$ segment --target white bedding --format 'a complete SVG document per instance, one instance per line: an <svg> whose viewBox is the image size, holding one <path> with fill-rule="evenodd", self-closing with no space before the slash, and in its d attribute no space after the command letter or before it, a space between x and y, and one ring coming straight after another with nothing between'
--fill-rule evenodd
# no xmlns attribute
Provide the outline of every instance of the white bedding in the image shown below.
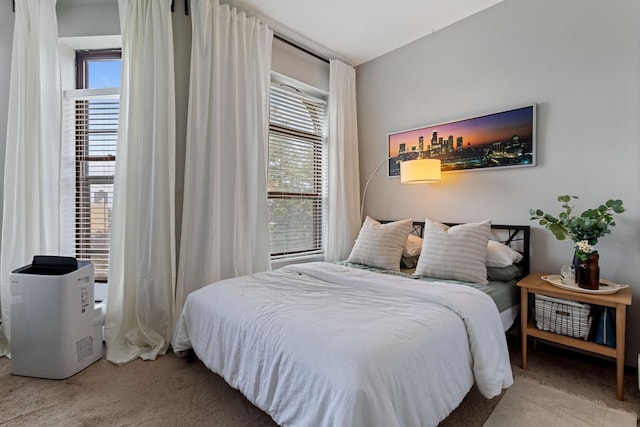
<svg viewBox="0 0 640 427"><path fill-rule="evenodd" d="M490 297L476 289L442 283L424 283L401 277L386 275L328 263L312 263L290 266L274 271L220 281L190 294L178 322L172 342L174 351L179 352L192 348L207 367L217 373L282 426L435 426L458 406L475 381L484 397L493 398L513 382L504 332L498 311Z"/></svg>
<svg viewBox="0 0 640 427"><path fill-rule="evenodd" d="M500 312L500 316L503 326L505 332L509 330L514 324L517 317L520 312L520 306L519 304L508 308Z"/></svg>

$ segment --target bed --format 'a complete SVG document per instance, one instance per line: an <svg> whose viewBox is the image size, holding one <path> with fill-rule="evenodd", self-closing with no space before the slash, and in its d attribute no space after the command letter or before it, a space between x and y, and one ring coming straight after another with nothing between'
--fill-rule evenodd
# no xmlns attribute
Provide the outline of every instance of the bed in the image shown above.
<svg viewBox="0 0 640 427"><path fill-rule="evenodd" d="M501 244L518 252L522 257L509 259L508 255L494 254L493 259L488 262L487 267L488 283L484 285L475 283L451 280L447 282L473 287L487 293L494 301L499 310L505 333L513 327L516 319L520 312L520 292L515 283L529 274L530 227L522 225L511 225L491 224L489 237L490 243ZM426 282L444 280L425 276L415 275L415 263L410 260L412 254L402 254L401 273ZM425 222L414 222L411 229L410 235L422 238ZM493 251L500 250L498 245L492 245L488 247ZM450 228L461 224L455 223L444 223ZM384 272L384 270L372 268L375 271ZM359 264L358 268L369 268ZM385 224L390 221L380 221ZM492 258L490 253L487 258ZM402 269L404 262L406 267Z"/></svg>
<svg viewBox="0 0 640 427"><path fill-rule="evenodd" d="M471 284L463 280L425 277L420 254L415 268L401 269L399 265L390 269L353 256L360 242L364 241L363 227L347 262L296 264L272 271L220 281L191 293L178 320L172 343L173 350L180 355L192 350L202 362L283 426L435 426L458 406L475 382L484 397L491 398L499 394L513 382L504 332L506 326L500 315L518 303L514 300L501 309L484 288L495 286L491 282ZM528 269L528 227L494 226L490 232L507 231L507 236L502 243L522 245L524 254L518 266L521 275ZM420 238L424 229L431 230L434 224L411 222L411 234ZM405 233L404 238L394 237L405 250L409 239ZM374 238L365 252L381 245ZM428 252L427 237L422 242L423 254ZM456 231L468 225L464 224L449 227ZM449 263L449 256L436 266ZM378 224L382 227L401 222Z"/></svg>

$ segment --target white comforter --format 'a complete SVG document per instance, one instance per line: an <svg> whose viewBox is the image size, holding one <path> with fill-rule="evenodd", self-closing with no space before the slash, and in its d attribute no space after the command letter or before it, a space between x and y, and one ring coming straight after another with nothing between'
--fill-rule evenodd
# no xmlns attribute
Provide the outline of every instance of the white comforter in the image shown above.
<svg viewBox="0 0 640 427"><path fill-rule="evenodd" d="M435 426L458 406L475 381L482 394L490 399L513 383L505 337L497 308L486 294L469 287L444 283L428 283L326 263L312 263L285 267L279 270L220 281L190 294L178 322L172 343L175 352L192 348L207 367L217 373L282 426L404 426Z"/></svg>

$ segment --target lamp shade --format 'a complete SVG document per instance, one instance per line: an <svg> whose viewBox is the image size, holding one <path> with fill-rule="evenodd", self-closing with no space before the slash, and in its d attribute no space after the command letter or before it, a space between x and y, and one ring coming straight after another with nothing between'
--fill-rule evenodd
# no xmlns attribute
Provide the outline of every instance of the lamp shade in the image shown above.
<svg viewBox="0 0 640 427"><path fill-rule="evenodd" d="M438 159L417 159L415 160L402 161L400 164L400 175L402 184L420 184L441 181L441 161Z"/></svg>

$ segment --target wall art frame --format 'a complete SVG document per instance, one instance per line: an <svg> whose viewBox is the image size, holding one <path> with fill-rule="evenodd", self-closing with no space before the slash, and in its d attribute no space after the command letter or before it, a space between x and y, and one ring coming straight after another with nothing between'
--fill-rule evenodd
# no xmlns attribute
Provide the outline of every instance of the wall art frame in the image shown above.
<svg viewBox="0 0 640 427"><path fill-rule="evenodd" d="M387 134L388 178L400 176L400 162L420 158L436 158L441 160L442 172L473 171L536 166L536 103L526 106L475 117L456 120Z"/></svg>

